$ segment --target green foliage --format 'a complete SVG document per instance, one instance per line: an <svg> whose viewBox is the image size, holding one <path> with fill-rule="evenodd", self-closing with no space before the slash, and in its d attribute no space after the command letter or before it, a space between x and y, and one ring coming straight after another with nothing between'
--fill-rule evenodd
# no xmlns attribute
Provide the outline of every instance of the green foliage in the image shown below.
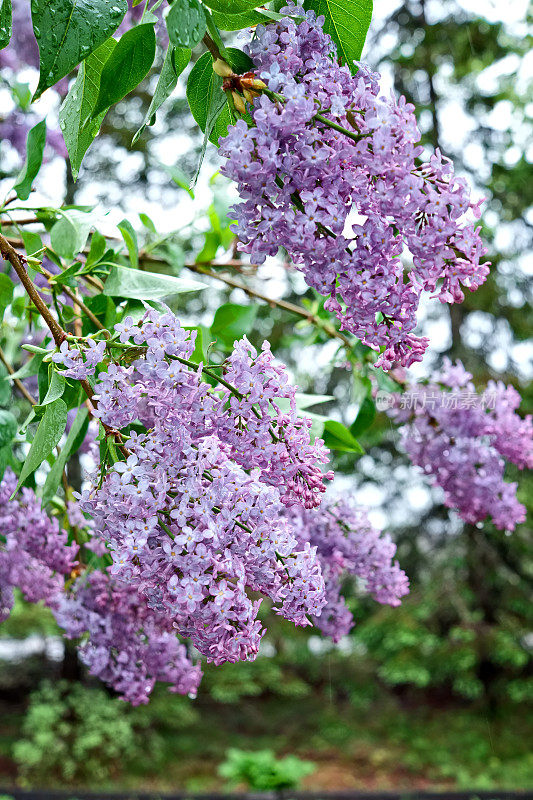
<svg viewBox="0 0 533 800"><path fill-rule="evenodd" d="M69 209L62 212L61 216L53 226L50 233L50 241L52 249L61 257L69 261L73 260L75 255L79 253L84 247L90 232L93 222L92 214L75 209Z"/></svg>
<svg viewBox="0 0 533 800"><path fill-rule="evenodd" d="M122 36L106 61L101 72L99 89L96 103L91 115L94 119L131 92L147 75L154 61L156 49L156 39L153 23L139 25L125 32Z"/></svg>
<svg viewBox="0 0 533 800"><path fill-rule="evenodd" d="M206 6L218 12L232 14L239 14L255 8L262 4L259 0L204 0Z"/></svg>
<svg viewBox="0 0 533 800"><path fill-rule="evenodd" d="M231 14L224 11L220 12L212 11L212 19L219 29L226 31L233 31L242 29L266 21L264 15L259 12L253 11L246 12L239 14Z"/></svg>
<svg viewBox="0 0 533 800"><path fill-rule="evenodd" d="M67 407L63 399L58 399L48 405L38 427L29 452L22 468L17 487L17 491L28 477L39 468L43 461L49 457L53 449L58 443L65 429L67 420Z"/></svg>
<svg viewBox="0 0 533 800"><path fill-rule="evenodd" d="M10 277L0 272L0 322L6 309L11 302L13 296L14 284Z"/></svg>
<svg viewBox="0 0 533 800"><path fill-rule="evenodd" d="M352 62L359 60L362 52L366 36L371 22L373 5L372 0L304 0L304 8L315 11L319 15L323 15L325 19L324 28L326 32L330 34L338 49L338 55L343 64L348 65L353 73L357 71Z"/></svg>
<svg viewBox="0 0 533 800"><path fill-rule="evenodd" d="M27 200L30 194L33 182L41 167L46 139L46 121L42 120L33 127L29 132L27 137L26 154L26 159L21 171L13 188L20 200Z"/></svg>
<svg viewBox="0 0 533 800"><path fill-rule="evenodd" d="M16 434L18 426L17 421L11 412L0 408L0 449L11 443Z"/></svg>
<svg viewBox="0 0 533 800"><path fill-rule="evenodd" d="M135 134L132 140L132 145L136 142L142 134L147 126L151 126L155 124L156 114L159 109L170 96L176 87L179 77L189 62L191 57L191 50L186 48L176 47L170 45L167 49L165 57L156 88L148 109L143 120L142 124Z"/></svg>
<svg viewBox="0 0 533 800"><path fill-rule="evenodd" d="M66 387L66 380L63 375L50 365L49 370L49 381L47 391L44 397L40 403L34 407L34 411L37 413L43 410L48 404L52 403L63 395Z"/></svg>
<svg viewBox="0 0 533 800"><path fill-rule="evenodd" d="M208 139L217 145L219 138L226 135L228 127L233 121L232 113L222 89L222 78L213 72L211 55L205 52L198 60L191 71L187 85L187 98L191 112L202 131L205 131ZM244 72L250 68L250 59L240 50L233 48L227 48L225 55L226 59L235 72Z"/></svg>
<svg viewBox="0 0 533 800"><path fill-rule="evenodd" d="M223 346L232 347L234 341L249 333L254 323L257 312L257 306L243 306L233 303L228 303L219 307L216 312L211 328L211 332L214 338L221 341Z"/></svg>
<svg viewBox="0 0 533 800"><path fill-rule="evenodd" d="M54 684L48 683L32 696L23 728L24 738L14 745L14 757L19 766L21 775L27 783L40 782L45 783L59 779L67 783L90 779L93 783L99 783L115 772L122 759L131 752L135 744L135 734L125 705L117 699L111 699L104 691L97 689L88 690L81 685L61 681Z"/></svg>
<svg viewBox="0 0 533 800"><path fill-rule="evenodd" d="M63 471L70 457L75 454L81 445L86 434L89 422L88 415L88 410L85 405L79 408L66 440L48 474L43 488L42 499L43 505L48 504L52 499L61 481Z"/></svg>
<svg viewBox="0 0 533 800"><path fill-rule="evenodd" d="M361 454L365 451L346 426L335 420L327 420L324 424L323 438L326 447L343 452L349 452Z"/></svg>
<svg viewBox="0 0 533 800"><path fill-rule="evenodd" d="M11 38L12 30L12 7L11 0L2 0L0 8L0 49L6 48Z"/></svg>
<svg viewBox="0 0 533 800"><path fill-rule="evenodd" d="M61 128L69 156L73 176L76 180L84 156L97 134L106 112L102 111L99 115L93 116L93 112L98 96L102 71L104 66L117 44L115 39L110 38L92 53L80 66L77 77L60 109L59 116Z"/></svg>
<svg viewBox="0 0 533 800"><path fill-rule="evenodd" d="M170 10L166 18L166 24L170 41L175 47L188 48L194 48L200 42L206 31L207 25L207 21L205 11L198 0L173 0Z"/></svg>
<svg viewBox="0 0 533 800"><path fill-rule="evenodd" d="M249 790L266 791L275 791L298 788L303 778L314 771L315 765L311 762L302 760L295 756L288 756L284 758L279 758L270 750L250 752L232 748L227 751L226 760L220 766L219 771L221 776L229 780L231 784L244 784Z"/></svg>
<svg viewBox="0 0 533 800"><path fill-rule="evenodd" d="M186 292L197 291L204 288L205 284L195 280L182 278L150 272L136 270L114 265L104 285L104 295L111 297L131 298L145 300L159 300L170 295Z"/></svg>
<svg viewBox="0 0 533 800"><path fill-rule="evenodd" d="M115 0L111 3L106 0L32 0L31 7L33 25L35 36L39 45L40 61L40 79L34 96L35 100L48 88L67 75L82 61L98 48L119 26L127 10L127 0Z"/></svg>

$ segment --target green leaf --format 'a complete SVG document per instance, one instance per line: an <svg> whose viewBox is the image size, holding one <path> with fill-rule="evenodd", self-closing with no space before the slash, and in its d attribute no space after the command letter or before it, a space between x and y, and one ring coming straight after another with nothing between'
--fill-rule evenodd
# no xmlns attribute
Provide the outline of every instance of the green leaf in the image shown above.
<svg viewBox="0 0 533 800"><path fill-rule="evenodd" d="M316 395L301 393L296 393L295 397L297 409L304 410L310 407L328 402L330 402L335 399L333 395ZM287 411L290 409L290 401L286 398L279 398L277 403L282 410Z"/></svg>
<svg viewBox="0 0 533 800"><path fill-rule="evenodd" d="M198 290L205 288L205 284L193 280L132 269L114 265L104 285L104 295L108 296L146 300L159 300L169 295Z"/></svg>
<svg viewBox="0 0 533 800"><path fill-rule="evenodd" d="M157 234L157 229L152 219L146 214L141 212L139 214L139 218L144 227L148 229L152 233Z"/></svg>
<svg viewBox="0 0 533 800"><path fill-rule="evenodd" d="M350 431L355 438L368 429L374 421L376 414L376 407L374 402L371 398L366 397L363 402L354 422L350 427Z"/></svg>
<svg viewBox="0 0 533 800"><path fill-rule="evenodd" d="M8 275L0 272L0 321L2 320L5 310L10 304L12 300L14 288L15 285Z"/></svg>
<svg viewBox="0 0 533 800"><path fill-rule="evenodd" d="M11 38L12 30L12 7L11 0L2 0L0 11L0 50L6 47Z"/></svg>
<svg viewBox="0 0 533 800"><path fill-rule="evenodd" d="M69 209L62 212L62 217L56 222L52 228L50 236L51 245L54 251L62 257L70 261L82 250L86 242L93 223L93 215L74 209Z"/></svg>
<svg viewBox="0 0 533 800"><path fill-rule="evenodd" d="M207 25L206 13L200 4L198 0L173 0L169 12L166 17L166 22L170 43L176 47L193 48L200 42L206 31Z"/></svg>
<svg viewBox="0 0 533 800"><path fill-rule="evenodd" d="M139 251L136 231L135 230L132 225L127 219L123 219L117 226L121 233L129 253L130 261L133 268L137 269L139 262Z"/></svg>
<svg viewBox="0 0 533 800"><path fill-rule="evenodd" d="M353 436L348 428L341 423L335 420L327 420L324 424L324 428L323 437L326 447L343 452L353 452L361 454L365 452L359 443Z"/></svg>
<svg viewBox="0 0 533 800"><path fill-rule="evenodd" d="M92 115L93 119L119 101L139 85L148 73L154 61L156 49L156 38L153 24L141 24L125 32L119 41L102 69L98 97Z"/></svg>
<svg viewBox="0 0 533 800"><path fill-rule="evenodd" d="M169 44L165 57L157 85L151 102L142 124L135 134L132 140L132 145L136 142L142 134L147 126L151 126L155 123L157 111L170 96L175 89L179 77L189 62L192 54L191 49L181 48L176 48Z"/></svg>
<svg viewBox="0 0 533 800"><path fill-rule="evenodd" d="M18 427L17 421L13 414L6 410L0 409L0 449L11 443L16 434Z"/></svg>
<svg viewBox="0 0 533 800"><path fill-rule="evenodd" d="M30 257L42 251L43 247L42 239L38 233L30 231L27 229L23 229L21 233L26 253Z"/></svg>
<svg viewBox="0 0 533 800"><path fill-rule="evenodd" d="M32 444L21 471L15 494L27 478L39 468L43 461L49 457L53 449L58 443L65 429L67 420L67 407L63 400L59 399L47 406L45 413L38 427Z"/></svg>
<svg viewBox="0 0 533 800"><path fill-rule="evenodd" d="M213 323L211 327L211 332L214 337L220 340L225 344L232 345L235 340L250 332L253 326L257 312L257 306L253 305L248 306L244 306L232 303L228 303L223 305L216 311Z"/></svg>
<svg viewBox="0 0 533 800"><path fill-rule="evenodd" d="M13 188L20 200L27 200L30 194L33 182L37 175L41 167L46 139L46 121L42 120L30 130L27 137L26 154L26 161L21 171Z"/></svg>
<svg viewBox="0 0 533 800"><path fill-rule="evenodd" d="M7 379L9 374L7 370L4 365L0 362L0 406L6 406L10 404L11 398L11 387L9 382Z"/></svg>
<svg viewBox="0 0 533 800"><path fill-rule="evenodd" d="M88 410L84 405L79 409L60 454L55 461L48 474L43 489L42 501L44 506L52 499L61 481L63 471L68 460L71 456L78 448L85 437L89 423L88 414Z"/></svg>
<svg viewBox="0 0 533 800"><path fill-rule="evenodd" d="M45 396L39 405L33 407L36 412L41 410L51 403L62 397L66 387L66 381L63 375L52 368L52 371L49 385Z"/></svg>
<svg viewBox="0 0 533 800"><path fill-rule="evenodd" d="M186 191L193 200L195 196L194 193L190 186L190 180L184 172L178 167L174 165L168 166L161 163L161 166L170 176L175 184Z"/></svg>
<svg viewBox="0 0 533 800"><path fill-rule="evenodd" d="M128 7L126 0L51 0L32 0L31 9L34 33L39 45L40 59L40 77L34 100L38 98L45 90L70 73L78 64L89 56L115 32L124 17Z"/></svg>
<svg viewBox="0 0 533 800"><path fill-rule="evenodd" d="M232 14L224 12L212 11L212 17L213 21L219 29L226 31L234 31L243 29L266 21L264 15L259 12L253 11L237 14Z"/></svg>
<svg viewBox="0 0 533 800"><path fill-rule="evenodd" d="M11 449L7 444L6 446L0 449L0 481L2 480L5 472L6 468L10 462L12 454Z"/></svg>
<svg viewBox="0 0 533 800"><path fill-rule="evenodd" d="M106 62L117 45L116 39L110 38L98 48L81 64L75 81L62 104L59 111L60 125L69 156L72 173L76 181L83 158L96 136L105 115L105 111L93 118L91 115L98 96L102 71Z"/></svg>
<svg viewBox="0 0 533 800"><path fill-rule="evenodd" d="M261 0L204 0L206 6L217 12L231 14L239 14L255 8L263 4Z"/></svg>
<svg viewBox="0 0 533 800"><path fill-rule="evenodd" d="M208 132L208 139L217 146L219 138L227 134L228 127L233 121L225 95L222 90L222 79L212 71L213 62L210 53L204 53L199 59L192 70L187 83L187 99L193 116L201 129ZM246 54L235 48L227 48L225 55L228 62L235 72L242 73L250 69L252 63Z"/></svg>
<svg viewBox="0 0 533 800"><path fill-rule="evenodd" d="M35 355L18 370L6 379L11 382L17 379L21 379L38 374L41 365L44 358L45 353L40 353Z"/></svg>
<svg viewBox="0 0 533 800"><path fill-rule="evenodd" d="M303 6L307 10L314 10L317 15L324 15L325 19L324 28L325 32L329 34L337 45L338 55L342 63L348 65L352 72L357 72L352 62L360 59L368 29L371 21L373 6L372 0L304 0Z"/></svg>
<svg viewBox="0 0 533 800"><path fill-rule="evenodd" d="M91 242L88 254L86 260L86 265L89 266L96 264L102 259L106 250L106 238L98 231L95 230L91 238Z"/></svg>

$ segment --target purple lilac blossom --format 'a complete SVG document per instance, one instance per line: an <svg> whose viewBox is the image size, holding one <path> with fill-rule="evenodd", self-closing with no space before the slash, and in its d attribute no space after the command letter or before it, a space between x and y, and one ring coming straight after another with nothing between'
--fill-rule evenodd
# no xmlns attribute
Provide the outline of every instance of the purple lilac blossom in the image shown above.
<svg viewBox="0 0 533 800"><path fill-rule="evenodd" d="M456 510L465 522L476 525L490 516L495 526L501 529L512 530L525 519L525 508L516 498L517 485L503 480L507 460L521 469L533 467L533 428L531 416L521 418L517 412L521 398L513 386L506 386L500 381L489 381L484 392L477 393L471 377L460 362L453 364L446 358L442 369L427 386L406 386L406 395L398 397L388 414L402 424L402 444L412 462L444 490L445 505Z"/></svg>
<svg viewBox="0 0 533 800"><path fill-rule="evenodd" d="M79 577L71 591L61 597L54 612L58 623L70 638L85 637L79 647L80 657L91 673L114 688L122 697L133 705L147 703L156 681L168 682L170 691L195 697L202 673L200 667L188 658L186 648L176 637L176 633L167 617L152 610L130 585L122 584L104 572L96 571Z"/></svg>
<svg viewBox="0 0 533 800"><path fill-rule="evenodd" d="M371 524L365 511L355 507L349 502L340 498L336 500L326 499L320 508L309 511L294 505L285 512L298 540L316 546L325 583L326 603L319 617L313 618L313 622L324 634L329 636L336 642L350 631L354 623L353 618L340 592L343 579L349 577L361 580L367 593L380 603L395 606L400 605L400 598L409 592L409 583L406 575L394 559L396 546L388 535L383 535Z"/></svg>
<svg viewBox="0 0 533 800"><path fill-rule="evenodd" d="M77 348L69 347L68 341L64 341L61 345L58 352L52 356L52 361L67 368L62 373L65 377L77 380L85 380L90 376L94 375L97 365L103 361L106 349L106 345L105 341L96 342L92 339L87 339L84 343L85 346Z"/></svg>
<svg viewBox="0 0 533 800"><path fill-rule="evenodd" d="M397 361L406 366L421 359L429 341L414 334L421 293L428 290L442 302L462 302L464 286L474 291L488 275L488 265L479 262L486 252L472 218L480 215L478 205L471 204L468 183L454 175L453 165L437 151L426 164L419 161L423 150L412 104L380 95L379 76L360 63L355 77L337 63L335 44L322 28L325 19L292 3L282 10L288 17L275 24L259 25L247 50L255 65L256 75L284 100L262 94L249 108L254 126L240 119L220 143L225 162L221 171L237 183L242 202L234 207L239 245L258 264L284 247L310 286L328 298L325 306L337 315L342 327L376 350L383 349L377 363L387 370ZM352 132L357 142L315 119L317 112ZM413 267L407 272L400 258L407 248L413 256ZM356 210L361 222L353 225L350 216ZM299 25L290 15L306 16Z"/></svg>
<svg viewBox="0 0 533 800"><path fill-rule="evenodd" d="M0 585L0 622L8 616L12 603L12 589L17 586L29 602L43 601L53 608L64 586L64 579L77 565L76 559L78 548L75 543L69 545L67 534L59 528L58 520L49 518L42 509L39 501L31 489L23 488L16 498L9 500L17 485L17 479L11 471L7 471L0 483Z"/></svg>
<svg viewBox="0 0 533 800"><path fill-rule="evenodd" d="M126 461L118 462L99 486L97 479L81 496L81 508L93 518L94 534L106 542L113 559L112 573L144 596L149 607L168 617L181 635L188 637L201 653L215 663L255 658L264 631L257 617L261 600L249 598L248 591L259 592L271 599L279 613L299 625L308 625L310 615L319 615L324 602L324 584L315 548L306 543L300 548L283 514L285 504L301 502L317 506L322 494L316 482L327 453L319 439L311 446L308 428L297 419L294 402L295 389L265 346L259 356L246 339L237 344L223 374L236 380L239 402L234 405L235 393L223 385L220 393L201 380L200 369L181 364L178 359L189 360L194 348L195 332L186 332L171 312L160 314L150 309L138 324L127 318L115 328L122 342L144 347L144 354L127 367L112 363L95 385L96 412L103 423L121 429L138 420L148 432L125 435L124 444L130 454ZM276 409L276 397L289 398L291 411L283 414Z"/></svg>

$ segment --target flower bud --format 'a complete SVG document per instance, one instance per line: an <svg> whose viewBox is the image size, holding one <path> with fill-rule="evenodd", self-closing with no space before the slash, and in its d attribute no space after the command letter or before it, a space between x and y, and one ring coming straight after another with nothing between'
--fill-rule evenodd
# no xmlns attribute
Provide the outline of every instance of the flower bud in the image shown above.
<svg viewBox="0 0 533 800"><path fill-rule="evenodd" d="M246 112L246 107L242 97L238 94L236 92L232 92L233 99L235 108L238 113L244 115Z"/></svg>
<svg viewBox="0 0 533 800"><path fill-rule="evenodd" d="M213 64L213 71L218 75L222 77L229 77L233 75L233 71L229 65L221 59L216 59Z"/></svg>

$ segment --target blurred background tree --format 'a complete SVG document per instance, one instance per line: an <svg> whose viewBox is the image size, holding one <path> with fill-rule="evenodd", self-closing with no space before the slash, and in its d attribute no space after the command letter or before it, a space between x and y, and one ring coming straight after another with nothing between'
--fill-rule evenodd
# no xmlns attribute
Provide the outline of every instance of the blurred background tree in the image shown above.
<svg viewBox="0 0 533 800"><path fill-rule="evenodd" d="M47 615L21 604L3 630L5 659L0 662L0 784L17 777L29 783L62 784L74 781L139 787L204 789L217 786L216 770L228 746L274 749L278 754L295 753L318 764L309 785L327 788L401 788L405 787L524 788L533 783L533 760L528 752L532 726L527 704L533 698L531 591L532 564L531 527L527 522L509 537L487 524L481 527L464 526L409 466L384 415L378 414L361 437L365 455L336 452L334 465L342 488L372 509L373 519L391 531L399 546L399 559L411 578L412 592L399 609L381 608L358 598L354 587L347 587L357 624L352 634L337 647L325 645L309 630L293 631L282 620L269 621L269 634L257 663L208 668L198 699L192 703L159 690L148 708L128 709L85 680L53 688L39 682L62 672L50 639L55 630ZM462 359L480 386L491 377L515 384L523 394L523 412L532 411L531 312L532 168L531 17L522 1L484 6L471 0L407 0L377 9L364 57L392 87L416 105L425 147L442 149L487 199L483 222L493 268L489 281L460 305L428 311L423 324L440 345L416 372L426 376L444 355ZM189 262L234 256L226 213L232 197L226 182L213 174L218 166L214 149L209 155L193 200L184 188L193 172L202 137L190 124L182 91L131 148L131 136L141 123L151 97L150 75L143 90L119 104L106 118L103 134L90 152L78 184L73 184L68 166L52 155L48 174L64 175L64 202L116 206L116 220L149 210L163 230L180 229L162 245L176 272ZM333 396L345 409L344 424L357 426L358 413L373 415L372 407L361 407L361 386L346 369L343 347L319 328L279 308L261 305L253 325L254 344L265 338L292 369L302 390ZM321 303L282 262L236 277L255 290L305 306L318 320L330 321ZM215 309L225 300L246 305L246 294L213 280L208 303L181 295L180 314L185 322L200 317L210 327ZM95 719L77 727L70 710L93 699L107 721L105 732ZM67 767L46 758L52 717L56 749L80 754ZM25 73L9 93L15 114L26 114ZM0 152L0 167L5 177L18 171L15 149L6 144ZM116 727L115 745L122 752L122 769L111 768L106 735ZM532 478L521 476L519 499L532 509ZM199 211L208 207L211 227L207 230ZM316 408L336 414L337 401ZM20 655L7 645L20 638ZM89 753L92 767L87 774L82 763ZM3 138L14 138L4 123ZM223 334L214 346L224 351ZM327 366L338 349L334 368Z"/></svg>

